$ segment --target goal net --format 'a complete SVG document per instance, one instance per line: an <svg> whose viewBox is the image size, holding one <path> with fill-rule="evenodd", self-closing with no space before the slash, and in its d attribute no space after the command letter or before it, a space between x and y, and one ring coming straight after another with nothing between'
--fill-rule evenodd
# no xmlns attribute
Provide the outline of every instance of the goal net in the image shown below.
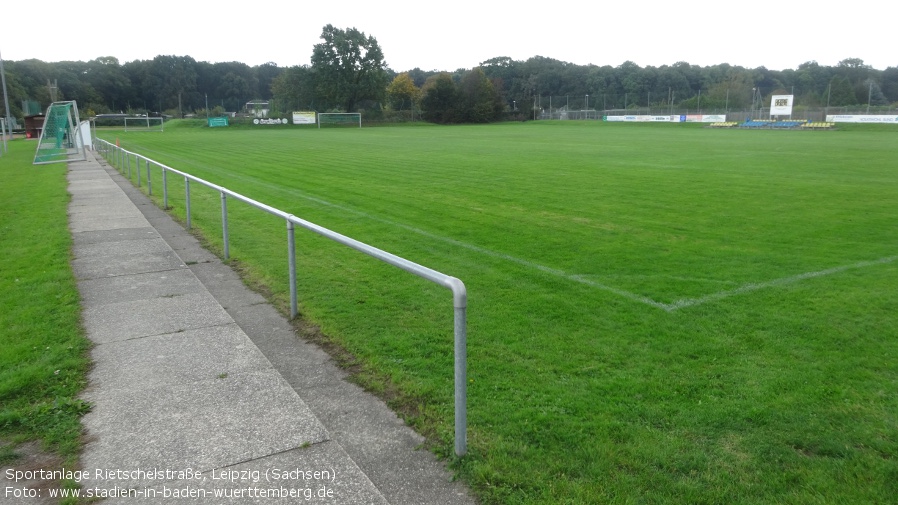
<svg viewBox="0 0 898 505"><path fill-rule="evenodd" d="M160 132L164 131L164 118L160 117L148 117L124 117L124 129L126 132L131 131L155 131Z"/></svg>
<svg viewBox="0 0 898 505"><path fill-rule="evenodd" d="M44 117L44 121L34 159L33 164L43 164L83 160L87 159L81 132L79 115L76 103L72 100L62 102L53 102L48 108Z"/></svg>
<svg viewBox="0 0 898 505"><path fill-rule="evenodd" d="M361 113L318 113L318 127L356 127L361 128Z"/></svg>

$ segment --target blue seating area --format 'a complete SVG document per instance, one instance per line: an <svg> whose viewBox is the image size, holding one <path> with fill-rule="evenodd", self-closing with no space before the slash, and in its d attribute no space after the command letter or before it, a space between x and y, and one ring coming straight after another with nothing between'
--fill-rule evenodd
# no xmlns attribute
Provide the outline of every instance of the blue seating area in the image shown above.
<svg viewBox="0 0 898 505"><path fill-rule="evenodd" d="M769 128L774 121L762 120L747 120L739 126L749 128Z"/></svg>
<svg viewBox="0 0 898 505"><path fill-rule="evenodd" d="M803 120L799 121L800 120L789 120L787 121L777 121L772 124L772 127L777 128L796 128L803 125L807 122Z"/></svg>
<svg viewBox="0 0 898 505"><path fill-rule="evenodd" d="M740 127L747 128L771 128L784 129L799 128L804 126L807 124L807 120L784 120L780 121L768 120L746 120L745 122L740 124Z"/></svg>

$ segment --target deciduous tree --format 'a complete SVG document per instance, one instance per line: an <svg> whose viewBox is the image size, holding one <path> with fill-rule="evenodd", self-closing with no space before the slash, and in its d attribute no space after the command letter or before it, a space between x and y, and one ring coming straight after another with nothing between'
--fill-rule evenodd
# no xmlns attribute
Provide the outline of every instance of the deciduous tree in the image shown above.
<svg viewBox="0 0 898 505"><path fill-rule="evenodd" d="M422 107L425 120L436 123L454 123L461 120L461 115L458 110L459 94L456 86L450 74L444 72L428 79L422 89Z"/></svg>
<svg viewBox="0 0 898 505"><path fill-rule="evenodd" d="M382 100L387 82L387 75L382 51L375 38L353 28L342 30L329 24L324 27L320 38L324 41L315 45L311 59L318 96L325 99L329 104L340 106L346 111L354 111L361 100Z"/></svg>
<svg viewBox="0 0 898 505"><path fill-rule="evenodd" d="M403 73L396 76L387 88L386 92L389 99L394 108L398 110L403 110L406 106L411 107L419 100L422 91L415 85L408 73Z"/></svg>

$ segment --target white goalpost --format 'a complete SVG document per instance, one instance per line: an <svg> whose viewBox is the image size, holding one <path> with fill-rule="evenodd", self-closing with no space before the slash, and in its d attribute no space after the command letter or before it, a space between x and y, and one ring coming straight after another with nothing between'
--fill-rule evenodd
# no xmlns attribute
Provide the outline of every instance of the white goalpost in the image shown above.
<svg viewBox="0 0 898 505"><path fill-rule="evenodd" d="M361 118L361 113L318 113L318 128L320 129L322 125L329 126L339 126L362 127Z"/></svg>
<svg viewBox="0 0 898 505"><path fill-rule="evenodd" d="M124 117L124 131L156 131L160 132L164 131L164 118L160 117Z"/></svg>

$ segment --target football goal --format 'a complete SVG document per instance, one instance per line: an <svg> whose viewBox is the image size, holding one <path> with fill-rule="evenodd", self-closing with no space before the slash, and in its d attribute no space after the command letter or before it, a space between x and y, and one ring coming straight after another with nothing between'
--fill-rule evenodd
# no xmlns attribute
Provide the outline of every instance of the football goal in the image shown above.
<svg viewBox="0 0 898 505"><path fill-rule="evenodd" d="M356 127L361 128L361 113L318 113L318 127Z"/></svg>
<svg viewBox="0 0 898 505"><path fill-rule="evenodd" d="M164 117L124 117L124 131L156 131L160 132L164 131Z"/></svg>
<svg viewBox="0 0 898 505"><path fill-rule="evenodd" d="M44 121L34 159L33 164L44 164L82 160L87 160L80 124L80 119L76 103L72 100L62 102L53 102L48 108L44 117Z"/></svg>

